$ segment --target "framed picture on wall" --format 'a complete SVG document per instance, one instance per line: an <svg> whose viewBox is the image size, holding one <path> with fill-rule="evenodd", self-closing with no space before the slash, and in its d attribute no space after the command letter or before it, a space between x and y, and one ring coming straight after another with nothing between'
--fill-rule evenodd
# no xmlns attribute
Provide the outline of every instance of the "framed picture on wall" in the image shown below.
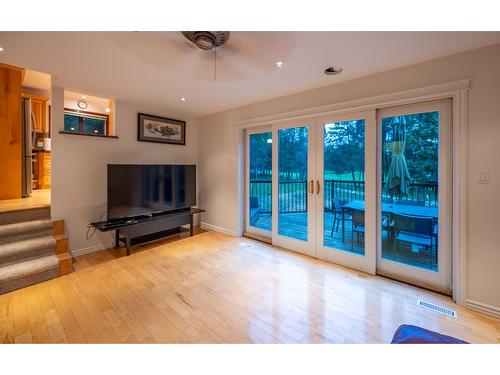
<svg viewBox="0 0 500 375"><path fill-rule="evenodd" d="M184 121L172 119L151 115L140 113L138 113L138 141L155 142L180 145L186 145L186 122Z"/></svg>

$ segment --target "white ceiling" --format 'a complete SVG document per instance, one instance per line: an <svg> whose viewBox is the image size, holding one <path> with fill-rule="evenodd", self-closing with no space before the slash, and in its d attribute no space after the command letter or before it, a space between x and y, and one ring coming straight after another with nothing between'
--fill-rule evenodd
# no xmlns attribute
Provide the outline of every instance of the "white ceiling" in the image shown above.
<svg viewBox="0 0 500 375"><path fill-rule="evenodd" d="M228 44L217 50L217 81L214 83L214 64L213 53L200 50L186 42L180 32L0 32L0 46L6 49L0 55L0 61L11 64L55 75L55 84L72 91L148 105L182 114L200 116L232 108L416 63L500 42L500 32L232 32ZM343 73L337 76L325 76L323 70L329 66L343 67ZM280 59L286 63L279 70L274 63ZM181 102L180 97L186 97L187 101Z"/></svg>

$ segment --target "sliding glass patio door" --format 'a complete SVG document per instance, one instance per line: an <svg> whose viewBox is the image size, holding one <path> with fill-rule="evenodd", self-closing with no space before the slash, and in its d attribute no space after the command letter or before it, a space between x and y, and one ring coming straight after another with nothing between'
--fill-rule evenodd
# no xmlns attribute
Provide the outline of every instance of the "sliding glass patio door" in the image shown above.
<svg viewBox="0 0 500 375"><path fill-rule="evenodd" d="M316 230L315 215L315 192L320 188L315 179L315 164L316 158L314 128L310 122L273 125L273 171L277 171L272 176L273 185L272 194L272 210L275 214L272 219L272 240L273 244L306 254L315 256L315 236Z"/></svg>
<svg viewBox="0 0 500 375"><path fill-rule="evenodd" d="M271 239L272 235L272 215L273 211L272 202L272 182L273 166L272 149L273 135L271 127L265 127L254 129L248 129L246 137L246 174L247 178L246 195L245 203L246 207L245 232L259 237Z"/></svg>
<svg viewBox="0 0 500 375"><path fill-rule="evenodd" d="M452 169L451 150L451 135L452 103L449 99L379 110L377 118L379 135L378 150L378 169L377 216L378 230L377 273L446 293L451 293L451 201L452 197L451 174Z"/></svg>
<svg viewBox="0 0 500 375"><path fill-rule="evenodd" d="M282 122L265 128L247 130L247 232L271 239L273 244L370 273L379 274L446 293L451 291L451 203L452 196L451 175L452 171L451 148L451 100L442 100L361 112L353 112L286 123Z"/></svg>
<svg viewBox="0 0 500 375"><path fill-rule="evenodd" d="M371 273L375 273L375 206L374 202L375 180L375 113L371 112L351 113L316 120L317 154L317 176L321 188L317 196L317 257Z"/></svg>

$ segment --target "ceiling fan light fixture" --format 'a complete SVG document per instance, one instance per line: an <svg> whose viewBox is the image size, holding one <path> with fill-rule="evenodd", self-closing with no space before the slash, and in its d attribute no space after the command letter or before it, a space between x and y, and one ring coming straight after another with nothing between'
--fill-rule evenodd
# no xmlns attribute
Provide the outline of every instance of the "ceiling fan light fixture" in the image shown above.
<svg viewBox="0 0 500 375"><path fill-rule="evenodd" d="M283 61L277 61L276 64L277 67L279 68L283 67L284 63Z"/></svg>
<svg viewBox="0 0 500 375"><path fill-rule="evenodd" d="M230 35L230 31L182 31L183 36L195 44L200 49L208 51L221 46L225 44L228 40Z"/></svg>

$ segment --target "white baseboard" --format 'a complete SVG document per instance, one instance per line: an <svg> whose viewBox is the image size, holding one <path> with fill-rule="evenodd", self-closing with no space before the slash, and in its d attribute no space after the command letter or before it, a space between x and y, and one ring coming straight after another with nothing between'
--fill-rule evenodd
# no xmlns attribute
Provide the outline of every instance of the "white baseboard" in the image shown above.
<svg viewBox="0 0 500 375"><path fill-rule="evenodd" d="M95 245L90 247L73 250L70 251L71 255L74 257L75 257L96 252L101 251L105 249L105 246L101 244L97 245Z"/></svg>
<svg viewBox="0 0 500 375"><path fill-rule="evenodd" d="M229 230L225 228L220 227L210 224L203 222L201 222L201 228L207 230L215 231L220 233L235 237L238 237L235 231Z"/></svg>
<svg viewBox="0 0 500 375"><path fill-rule="evenodd" d="M500 318L500 308L486 304L471 300L467 299L465 303L465 305L471 309L478 311L497 318Z"/></svg>

